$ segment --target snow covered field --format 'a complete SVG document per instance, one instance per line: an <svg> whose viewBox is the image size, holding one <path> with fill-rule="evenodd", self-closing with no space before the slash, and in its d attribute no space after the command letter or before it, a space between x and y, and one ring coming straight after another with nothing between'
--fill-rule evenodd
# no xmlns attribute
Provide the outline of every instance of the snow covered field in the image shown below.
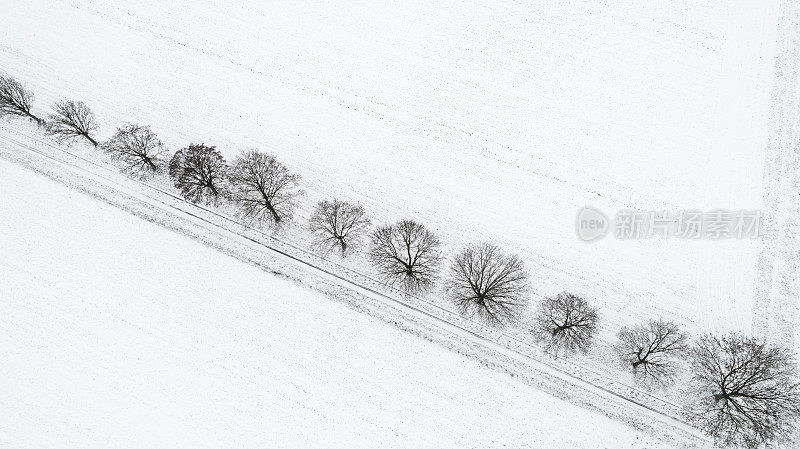
<svg viewBox="0 0 800 449"><path fill-rule="evenodd" d="M0 34L0 68L25 81L37 94L40 113L61 96L86 100L101 120L103 137L126 120L150 124L174 150L194 141L217 145L228 158L251 146L271 151L302 175L307 194L301 222L317 199L333 195L362 202L378 222L412 216L436 230L452 251L476 239L494 240L518 251L530 262L537 297L567 289L585 295L602 308L606 335L624 323L662 315L684 321L693 329L750 329L757 249L754 241L701 242L670 240L579 242L574 233L575 212L588 203L613 215L618 209L760 208L768 104L772 77L777 1L543 2L370 2L78 1L3 1L4 21Z"/></svg>
<svg viewBox="0 0 800 449"><path fill-rule="evenodd" d="M62 447L460 447L522 447L655 448L669 446L599 414L566 403L478 363L382 323L320 295L231 258L176 233L161 228L9 162L0 159L0 274L2 314L0 321L0 446L19 448Z"/></svg>
<svg viewBox="0 0 800 449"><path fill-rule="evenodd" d="M1 0L0 70L25 82L38 96L33 112L43 115L62 97L86 101L100 119L102 140L126 120L151 125L172 151L191 143L216 144L228 159L253 146L274 153L300 175L306 193L297 226L281 236L302 247L306 221L315 201L334 196L364 204L376 223L414 217L441 235L449 254L478 239L498 242L523 256L533 276L533 301L566 289L586 297L602 311L600 342L589 357L573 359L578 370L625 389L630 378L609 364L609 344L620 325L660 316L686 323L690 331L750 329L757 280L762 292L791 282L756 278L756 240L701 241L659 240L579 242L574 232L575 213L586 204L612 215L619 210L758 209L771 180L762 178L768 127L767 115L773 78L778 1L548 2L544 1L310 2ZM4 289L0 355L9 361L0 373L0 408L0 446L37 447L70 441L81 447L203 446L658 447L663 444L592 411L575 407L495 371L320 296L0 160L0 283ZM40 132L18 121L0 125L0 150L20 151L16 138L41 149ZM592 407L621 417L632 410L601 397ZM529 315L507 332L527 342ZM656 393L671 406L682 401L680 389ZM438 290L427 299L449 308ZM80 142L73 151L98 158ZM350 264L369 272L357 255Z"/></svg>

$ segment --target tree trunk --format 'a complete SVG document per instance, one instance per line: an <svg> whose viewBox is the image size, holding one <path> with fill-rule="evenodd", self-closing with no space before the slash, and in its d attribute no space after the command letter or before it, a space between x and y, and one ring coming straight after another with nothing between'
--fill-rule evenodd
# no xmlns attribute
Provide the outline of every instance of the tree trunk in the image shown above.
<svg viewBox="0 0 800 449"><path fill-rule="evenodd" d="M145 162L150 168L153 172L157 171L157 168L155 164L153 163L151 158L147 157L145 157L144 160Z"/></svg>
<svg viewBox="0 0 800 449"><path fill-rule="evenodd" d="M26 112L27 116L32 120L36 122L39 127L43 126L45 121L37 117L31 113L30 112Z"/></svg>
<svg viewBox="0 0 800 449"><path fill-rule="evenodd" d="M282 220L281 219L279 215L270 202L267 202L267 207L270 212L271 213L276 224L280 222Z"/></svg>
<svg viewBox="0 0 800 449"><path fill-rule="evenodd" d="M88 135L88 133L83 133L83 136L88 140L96 147L98 146L98 142Z"/></svg>

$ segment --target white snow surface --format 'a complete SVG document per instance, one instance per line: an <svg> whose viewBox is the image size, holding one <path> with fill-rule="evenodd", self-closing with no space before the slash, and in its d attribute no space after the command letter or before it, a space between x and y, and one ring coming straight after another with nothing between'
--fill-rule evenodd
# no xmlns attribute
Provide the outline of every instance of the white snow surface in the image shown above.
<svg viewBox="0 0 800 449"><path fill-rule="evenodd" d="M764 150L774 62L778 0L533 1L235 1L0 0L0 70L25 82L37 95L34 112L45 116L53 101L64 98L86 101L99 117L101 141L126 121L151 125L173 151L194 142L216 145L228 159L253 146L274 153L301 176L306 195L295 226L285 237L303 245L303 228L315 201L333 196L363 203L376 223L414 217L441 235L449 254L476 240L493 240L524 256L533 277L532 302L565 289L585 296L603 312L600 345L585 362L611 373L607 346L621 325L661 316L685 323L692 332L751 328L757 249L756 241L604 240L589 245L578 241L574 229L575 212L587 203L613 215L618 209L753 209L762 207ZM67 441L78 447L209 446L396 446L659 447L657 443L599 415L566 404L504 376L206 248L0 161L0 213L0 282L6 331L0 334L0 405L0 447L49 447ZM525 334L530 315L509 332ZM19 184L39 196L23 199Z"/></svg>
<svg viewBox="0 0 800 449"><path fill-rule="evenodd" d="M586 296L603 311L604 334L611 335L622 325L658 316L680 320L693 331L750 329L757 249L755 241L619 241L609 238L593 244L579 242L574 231L575 212L587 203L613 215L618 209L760 209L768 107L774 64L777 0L623 1L360 1L159 1L1 0L3 15L0 31L0 68L27 83L37 95L35 111L44 114L52 102L63 97L85 100L101 120L101 139L127 120L150 125L174 151L192 142L216 145L228 159L251 146L274 153L302 176L307 195L298 217L301 226L316 201L333 196L363 203L377 223L414 217L443 237L449 253L477 240L496 241L524 256L533 275L534 298L567 290Z"/></svg>
<svg viewBox="0 0 800 449"><path fill-rule="evenodd" d="M659 448L667 445L602 415L559 400L469 359L364 315L330 299L234 259L175 232L164 229L6 161L0 160L0 302L0 447L140 448L145 447L518 447Z"/></svg>

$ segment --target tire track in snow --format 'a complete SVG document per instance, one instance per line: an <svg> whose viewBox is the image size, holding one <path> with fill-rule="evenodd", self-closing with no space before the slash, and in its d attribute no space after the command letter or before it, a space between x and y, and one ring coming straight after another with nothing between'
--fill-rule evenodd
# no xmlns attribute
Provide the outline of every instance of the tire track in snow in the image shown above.
<svg viewBox="0 0 800 449"><path fill-rule="evenodd" d="M301 248L205 207L188 202L175 194L141 181L122 177L116 170L67 151L46 141L34 139L36 144L48 146L56 152L109 174L99 174L72 162L65 161L14 138L7 138L6 141L27 152L47 159L59 165L81 173L109 188L164 210L169 214L190 216L192 221L203 223L205 228L215 233L242 240L262 251L267 250L296 265L309 269L341 286L408 311L434 323L439 328L512 358L535 365L535 369L573 385L619 401L683 432L687 432L698 440L704 440L680 415L682 406L631 386L610 379L590 368L562 360L549 360L535 355L539 351L533 345L503 331L491 328L424 299L385 286L365 274L320 257ZM119 177L143 189L145 193L130 188L109 176ZM233 229L230 225L257 233L256 238ZM229 225L222 225L202 215L207 214ZM4 128L22 137L31 137L10 128ZM388 294L383 289L395 291Z"/></svg>

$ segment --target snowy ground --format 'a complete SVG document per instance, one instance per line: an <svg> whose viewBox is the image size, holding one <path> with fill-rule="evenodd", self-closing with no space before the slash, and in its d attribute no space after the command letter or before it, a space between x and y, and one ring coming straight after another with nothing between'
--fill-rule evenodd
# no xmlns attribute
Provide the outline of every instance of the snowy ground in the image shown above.
<svg viewBox="0 0 800 449"><path fill-rule="evenodd" d="M68 447L558 447L656 448L668 446L600 414L566 403L439 346L393 328L320 295L231 258L176 233L162 228L0 159L0 274L2 314L0 321L0 446L17 448Z"/></svg>
<svg viewBox="0 0 800 449"><path fill-rule="evenodd" d="M361 2L239 2L178 0L170 2L0 0L4 16L0 34L0 69L24 81L37 94L36 113L44 114L54 100L64 97L85 100L99 115L102 139L127 120L151 125L173 150L195 141L218 146L228 158L250 146L272 151L302 175L307 197L298 218L302 227L315 201L333 195L363 203L378 223L412 216L442 234L449 253L477 239L495 240L524 255L533 275L533 300L566 289L588 296L602 311L601 345L583 364L621 383L630 381L608 365L608 343L620 325L661 315L685 322L693 330L750 329L757 251L756 241L694 242L672 240L579 242L574 233L575 211L588 203L612 215L619 209L761 208L763 164L778 1L566 2ZM46 305L75 318L74 340L55 340L58 315L39 316L33 305L3 324L43 323L40 336L65 347L83 338L78 324L105 326L106 319L126 318L137 330L118 323L108 329L122 343L136 332L150 335L129 355L112 342L104 349L130 357L122 361L86 349L107 373L79 366L73 372L103 382L104 392L142 390L143 397L122 402L132 413L143 413L164 389L190 401L156 406L164 416L139 416L154 425L168 419L185 426L185 408L201 423L186 432L211 432L230 442L232 422L262 416L252 410L280 411L287 427L306 421L365 444L417 430L456 437L450 444L492 444L490 430L468 435L456 414L487 410L488 399L466 395L482 405L436 401L465 401L454 380L437 371L394 374L423 388L443 392L426 411L442 414L444 424L408 405L368 400L353 406L366 418L342 431L323 408L345 405L348 390L332 390L340 376L363 376L367 399L393 391L377 373L419 363L408 355L372 365L366 352L358 363L334 368L336 375L275 400L276 390L253 390L276 373L291 377L284 367L329 356L328 348L304 346L314 335L367 335L394 351L423 343L393 344L410 338L356 328L354 322L377 324L342 309L329 323L313 294L284 286L290 301L275 301L290 314L293 302L312 301L321 317L309 318L308 335L270 327L264 335L243 332L259 323L239 321L252 312L266 323L271 310L251 308L267 294L256 287L281 283L203 248L190 251L233 264L211 284L194 270L137 253L144 242L114 242L124 256L92 255L93 241L71 241L51 227L41 245L70 245L45 255L72 259L71 268L93 262L73 288L57 284L70 275L54 267L53 279L17 264L11 279L37 278L18 287L40 289ZM589 421L574 414L542 431L526 419L559 410L588 414L503 380L503 389L496 414L513 417L520 443L581 446L586 433L569 433L576 441L555 439L568 423ZM29 416L58 421L54 428L81 438L138 434L143 429L123 420L86 429L59 417L41 399ZM162 384L144 354L176 335L175 347L155 354L175 366L190 365L193 385L211 385L208 404L168 372ZM130 275L125 267L135 267L135 276L162 276L147 293L164 314L134 308L131 290L108 291ZM304 345L276 366L251 363L256 357L281 356L261 351L268 340L290 338L302 338ZM98 419L112 419L115 414L65 393L64 404L73 399ZM634 444L632 430L622 429L603 444L616 448ZM205 425L201 411L219 406L231 421ZM36 226L51 226L31 208L11 206L18 220L34 218ZM296 441L298 433L280 431L252 442ZM256 392L242 404L225 403L232 390ZM156 291L170 278L179 276L187 289ZM446 366L454 361L436 351L429 361L454 376ZM509 425L489 415L466 417L491 427ZM355 339L335 342L355 352L373 349ZM107 380L137 357L134 368L146 371ZM95 287L113 298L108 306L90 299ZM180 310L163 310L176 291L181 291ZM63 289L79 302L57 301L52 289ZM162 229L165 241L198 246ZM28 378L32 391L48 391L33 384L61 380ZM323 431L319 440L302 440L313 446L331 442ZM300 393L321 398L310 409ZM77 212L95 203L78 196ZM46 360L47 344L30 342ZM154 274L154 265L169 265L169 272ZM108 213L121 214L104 207L86 217ZM350 373L364 362L369 373ZM524 325L508 332L527 336ZM680 398L680 391L667 391L667 399ZM302 243L302 232L285 236ZM211 328L224 318L230 326ZM313 382L301 369L298 378ZM13 245L32 245L14 238Z"/></svg>
<svg viewBox="0 0 800 449"><path fill-rule="evenodd" d="M793 344L796 352L800 353L800 256L800 238L797 231L800 217L800 154L797 150L800 121L800 73L800 3L785 1L781 4L774 85L770 113L770 139L765 152L764 202L767 214L762 245L759 255L758 280L754 307L756 314L753 329L761 336L783 344Z"/></svg>
<svg viewBox="0 0 800 449"><path fill-rule="evenodd" d="M452 251L476 239L495 240L519 252L530 262L537 297L567 289L585 295L601 307L607 335L624 323L661 315L684 321L693 328L750 329L757 248L753 241L710 242L658 241L580 243L574 233L574 213L587 203L613 214L620 209L760 208L767 109L772 77L777 1L537 2L482 1L478 2L351 2L95 1L3 1L4 25L0 31L0 68L24 80L39 96L37 111L44 112L53 100L66 96L87 101L102 121L102 137L126 120L149 124L175 149L194 141L217 145L228 158L245 148L258 147L275 153L303 176L307 194L301 221L316 200L333 195L362 202L379 222L411 216L435 228Z"/></svg>

